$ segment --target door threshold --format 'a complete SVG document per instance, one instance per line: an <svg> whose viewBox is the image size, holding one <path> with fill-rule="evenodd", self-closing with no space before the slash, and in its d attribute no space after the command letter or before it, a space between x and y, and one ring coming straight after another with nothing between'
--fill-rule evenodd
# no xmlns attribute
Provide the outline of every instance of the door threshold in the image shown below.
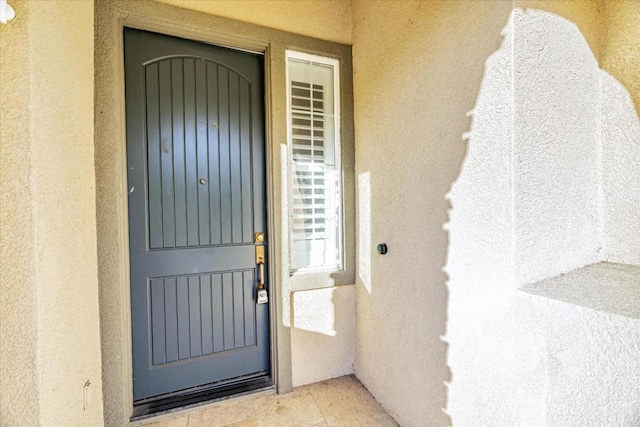
<svg viewBox="0 0 640 427"><path fill-rule="evenodd" d="M275 386L270 375L244 377L220 383L215 383L165 395L134 402L133 414L129 421L135 425L145 420L184 411L202 406L269 391L275 391Z"/></svg>

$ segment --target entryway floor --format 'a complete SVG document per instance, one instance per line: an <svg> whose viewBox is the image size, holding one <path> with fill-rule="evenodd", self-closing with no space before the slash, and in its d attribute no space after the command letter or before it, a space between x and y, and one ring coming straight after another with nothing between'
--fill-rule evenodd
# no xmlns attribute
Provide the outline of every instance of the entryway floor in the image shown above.
<svg viewBox="0 0 640 427"><path fill-rule="evenodd" d="M289 394L260 396L207 407L186 414L178 415L145 425L145 427L324 427L342 426L347 427L374 426L397 427L397 423L384 410L354 376L346 376L296 388Z"/></svg>

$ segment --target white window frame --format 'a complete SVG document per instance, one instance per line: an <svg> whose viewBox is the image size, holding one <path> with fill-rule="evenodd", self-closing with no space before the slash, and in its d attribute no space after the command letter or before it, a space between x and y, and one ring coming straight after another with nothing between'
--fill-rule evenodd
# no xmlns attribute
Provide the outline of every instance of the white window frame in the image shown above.
<svg viewBox="0 0 640 427"><path fill-rule="evenodd" d="M341 101L340 84L340 61L336 59L292 50L285 50L286 85L287 138L287 183L288 187L287 196L288 204L286 213L288 218L287 237L289 257L289 275L294 275L307 273L344 271L345 267L344 238L344 187L341 157L341 116L340 105ZM337 242L338 260L336 265L331 265L312 267L293 268L291 264L291 253L293 245L293 152L293 142L291 88L289 65L289 59L301 60L322 65L330 65L333 70L333 78L334 144L335 168L337 172L337 186L338 193L336 200L339 205L338 209L337 230Z"/></svg>

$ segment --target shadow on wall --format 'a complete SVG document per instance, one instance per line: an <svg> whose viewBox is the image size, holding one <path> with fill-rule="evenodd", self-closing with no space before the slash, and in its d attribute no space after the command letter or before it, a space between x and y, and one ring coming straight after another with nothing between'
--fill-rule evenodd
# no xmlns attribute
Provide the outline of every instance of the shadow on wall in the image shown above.
<svg viewBox="0 0 640 427"><path fill-rule="evenodd" d="M293 292L291 305L292 321L291 335L292 343L292 380L295 387L345 375L353 374L353 347L355 330L353 309L354 305L354 290L352 285L328 288L307 290Z"/></svg>
<svg viewBox="0 0 640 427"><path fill-rule="evenodd" d="M452 187L447 266L449 295L447 332L448 364L452 371L447 407L453 425L634 425L640 421L633 413L637 404L638 357L637 338L640 325L522 294L521 286L601 261L640 264L640 124L633 102L624 87L600 68L582 34L573 23L557 15L539 10L514 9L505 29L501 47L488 58L468 137L468 152L459 177Z"/></svg>

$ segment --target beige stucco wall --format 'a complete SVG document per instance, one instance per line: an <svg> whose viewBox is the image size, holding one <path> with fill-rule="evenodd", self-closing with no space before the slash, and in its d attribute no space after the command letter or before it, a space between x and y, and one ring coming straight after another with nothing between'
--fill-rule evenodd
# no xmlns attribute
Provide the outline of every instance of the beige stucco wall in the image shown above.
<svg viewBox="0 0 640 427"><path fill-rule="evenodd" d="M220 16L321 39L342 43L351 43L351 17L349 0L333 0L311 1L289 0L244 0L240 2L236 0L156 0L156 1L209 14Z"/></svg>
<svg viewBox="0 0 640 427"><path fill-rule="evenodd" d="M603 44L605 33L604 29L605 21L605 3L610 2L616 2L619 0L513 0L513 7L539 9L554 13L572 22L577 25L596 58L600 58L603 50Z"/></svg>
<svg viewBox="0 0 640 427"><path fill-rule="evenodd" d="M99 334L93 141L93 2L26 2L15 1L16 21L0 28L2 39L1 69L2 73L2 227L2 425L99 426L102 422L100 338ZM90 402L84 407L83 386L90 381Z"/></svg>
<svg viewBox="0 0 640 427"><path fill-rule="evenodd" d="M450 376L446 359L447 345L441 340L447 325L447 277L442 271L447 252L448 237L444 228L449 207L444 197L458 174L467 151L463 135L471 127L467 113L474 108L483 77L486 59L499 47L502 40L500 33L507 23L512 8L519 6L548 9L577 23L594 51L599 52L602 38L600 2L587 0L565 1L411 1L393 2L356 0L352 3L356 148L356 171L358 187L358 282L356 288L356 341L355 374L402 426L444 425L449 422L442 408L446 408L446 382ZM383 256L376 254L375 246L382 242L388 243L389 253Z"/></svg>
<svg viewBox="0 0 640 427"><path fill-rule="evenodd" d="M30 55L25 54L24 48L29 45L29 4L22 2L13 5L18 17L9 26L0 26L0 350L0 425L17 425L19 420L28 425L37 425L39 418L39 405L37 359L37 311L35 265L34 218L31 179L31 150L29 120L29 95L31 88L29 73L23 71L30 68Z"/></svg>
<svg viewBox="0 0 640 427"><path fill-rule="evenodd" d="M468 111L473 108L483 75L484 61L501 44L500 32L511 10L510 1L468 1L396 2L392 8L385 2L357 1L353 2L354 26L354 82L356 141L356 173L360 190L369 186L370 194L358 193L360 207L370 205L369 212L358 211L358 236L370 236L370 259L359 258L360 267L356 295L356 376L403 426L445 425L448 421L442 409L446 404L446 382L449 377L446 361L446 346L441 339L446 327L446 276L442 271L447 249L447 233L442 229L447 220L448 204L444 197L457 175L465 153L462 134L469 129ZM388 243L388 253L383 256L376 254L375 246L382 242ZM369 271L362 271L363 264L371 266Z"/></svg>
<svg viewBox="0 0 640 427"><path fill-rule="evenodd" d="M605 0L605 26L606 26L601 66L619 80L627 88L633 99L637 110L640 111L640 3L636 0Z"/></svg>
<svg viewBox="0 0 640 427"><path fill-rule="evenodd" d="M392 2L349 1L243 1L194 1L160 0L192 9L328 40L354 44L357 141L357 174L371 193L361 193L360 232L371 245L360 260L362 272L356 288L357 325L355 362L357 375L403 425L445 424L446 416L440 411L446 400L446 346L441 340L446 324L446 276L440 271L445 261L448 234L441 228L446 221L448 205L443 197L458 174L466 150L461 135L470 128L466 113L474 106L487 56L500 45L500 33L513 6L542 8L559 14L577 23L597 57L603 57L604 67L627 85L638 104L638 2L630 0L415 1ZM109 57L101 71L107 75L99 96L110 103L97 129L106 142L94 178L93 137L93 3L89 1L10 1L17 13L16 21L0 28L0 258L0 425L100 425L102 418L96 267L95 184L103 188L97 205L102 249L101 281L119 283L126 277L126 261L121 256L122 229L112 217L121 202L120 153L107 147L120 137L112 124L120 120L118 105L113 40L97 38L97 57ZM104 347L104 371L112 382L104 388L117 398L108 402L107 420L123 420L130 405L124 385L129 372L123 362L123 342L127 341L126 290L116 287L103 291L101 306L103 320L113 322L102 330L111 346ZM93 400L85 411L82 407L82 385L90 379ZM273 102L282 106L284 82L273 84ZM198 19L185 26L206 31L209 20ZM389 245L389 255L376 255L375 244L384 241ZM279 348L292 347L285 334L278 334ZM273 58L277 72L283 73L280 53ZM274 131L277 142L285 140L281 126ZM603 2L609 32L603 37ZM102 24L114 25L113 16ZM264 37L258 29L252 36Z"/></svg>

